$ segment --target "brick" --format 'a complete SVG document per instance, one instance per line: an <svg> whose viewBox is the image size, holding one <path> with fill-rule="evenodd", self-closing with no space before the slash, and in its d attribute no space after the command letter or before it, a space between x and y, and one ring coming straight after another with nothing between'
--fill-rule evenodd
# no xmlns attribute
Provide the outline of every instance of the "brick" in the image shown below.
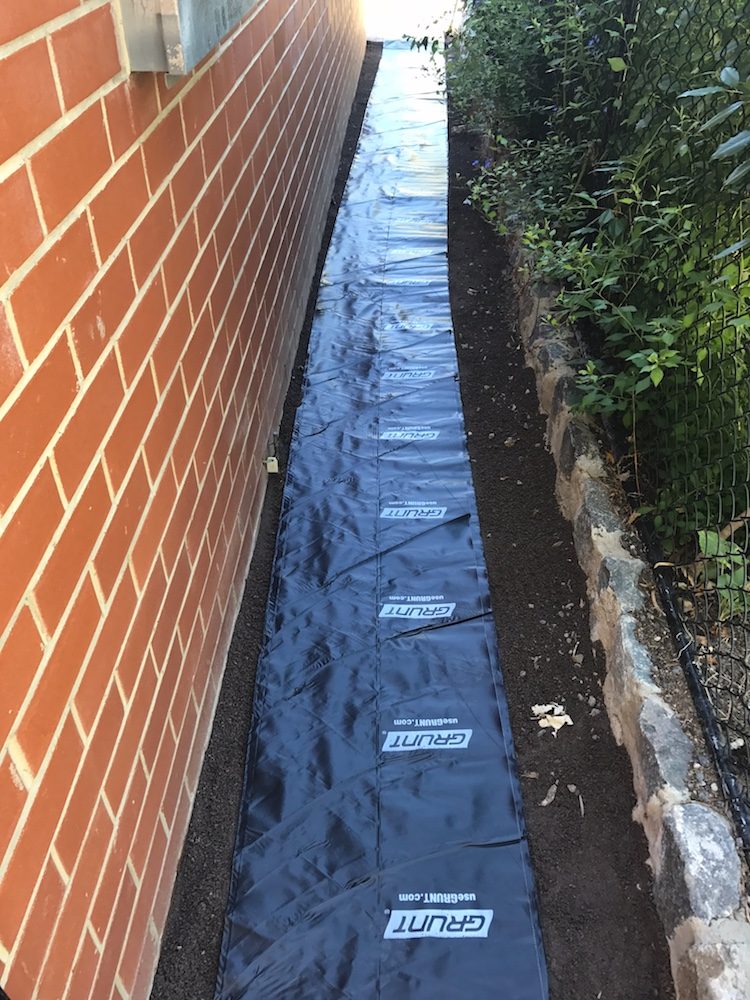
<svg viewBox="0 0 750 1000"><path fill-rule="evenodd" d="M215 448L220 461L224 458L225 453L218 443L223 421L221 399L217 393L209 409L195 449L194 457L196 472L199 481L203 481L210 461Z"/></svg>
<svg viewBox="0 0 750 1000"><path fill-rule="evenodd" d="M64 895L64 885L58 871L50 860L45 867L35 898L31 901L29 919L19 941L9 976L3 984L11 997L31 997L41 970L49 943L57 920Z"/></svg>
<svg viewBox="0 0 750 1000"><path fill-rule="evenodd" d="M136 309L123 329L118 340L118 349L127 385L132 384L141 366L152 350L158 331L166 316L167 308L161 276L157 273L149 285L143 290L141 299Z"/></svg>
<svg viewBox="0 0 750 1000"><path fill-rule="evenodd" d="M184 295L180 300L160 336L153 349L152 360L159 392L163 393L165 388L172 378L177 370L179 362L190 334L192 327L188 297Z"/></svg>
<svg viewBox="0 0 750 1000"><path fill-rule="evenodd" d="M35 0L34 4L27 4L5 3L0 8L0 44L15 40L24 34L74 8L80 0Z"/></svg>
<svg viewBox="0 0 750 1000"><path fill-rule="evenodd" d="M110 497L102 469L97 465L67 524L53 550L34 591L38 607L49 633L54 633L70 598L82 575L89 560L92 550L111 508Z"/></svg>
<svg viewBox="0 0 750 1000"><path fill-rule="evenodd" d="M198 315L207 301L218 270L218 264L213 238L204 247L198 262L197 266L190 279L188 289L193 314Z"/></svg>
<svg viewBox="0 0 750 1000"><path fill-rule="evenodd" d="M87 929L84 933L79 953L73 966L67 985L65 996L68 1000L78 1000L89 996L100 960L100 952Z"/></svg>
<svg viewBox="0 0 750 1000"><path fill-rule="evenodd" d="M46 44L44 40L39 40L0 60L0 92L3 96L0 112L0 162L4 162L57 120L60 114L60 108ZM3 4L3 9L7 6L20 6Z"/></svg>
<svg viewBox="0 0 750 1000"><path fill-rule="evenodd" d="M16 737L32 770L38 772L49 748L52 737L64 713L92 638L101 618L100 608L90 581L86 579L46 664L30 702L23 713L17 726Z"/></svg>
<svg viewBox="0 0 750 1000"><path fill-rule="evenodd" d="M177 621L191 578L191 568L187 553L183 550L175 565L169 584L163 607L158 617L151 641L152 653L157 666L161 668L166 663L171 644L175 635Z"/></svg>
<svg viewBox="0 0 750 1000"><path fill-rule="evenodd" d="M182 548L186 538L187 527L190 522L198 496L198 486L193 468L191 466L181 487L169 526L162 543L162 554L166 564L170 568L175 564L178 554Z"/></svg>
<svg viewBox="0 0 750 1000"><path fill-rule="evenodd" d="M170 181L170 186L173 194L176 216L179 221L188 215L193 208L205 181L205 176L201 149L197 148L190 152L185 160Z"/></svg>
<svg viewBox="0 0 750 1000"><path fill-rule="evenodd" d="M117 670L125 696L129 698L134 688L145 659L148 646L166 591L166 579L161 565L158 560L154 566L151 576L141 596L141 601L125 645Z"/></svg>
<svg viewBox="0 0 750 1000"><path fill-rule="evenodd" d="M50 468L45 464L37 476L20 506L0 537L0 565L13 568L13 573L0 573L0 616L7 621L14 612L62 516L62 507Z"/></svg>
<svg viewBox="0 0 750 1000"><path fill-rule="evenodd" d="M102 260L107 260L149 202L149 198L143 162L139 151L135 151L119 168L109 180L106 186L94 199L91 205L93 227Z"/></svg>
<svg viewBox="0 0 750 1000"><path fill-rule="evenodd" d="M23 347L30 360L36 357L49 340L78 299L95 278L97 271L87 220L82 216L73 223L60 239L53 245L24 279L11 299Z"/></svg>
<svg viewBox="0 0 750 1000"><path fill-rule="evenodd" d="M220 260L224 260L235 238L239 225L239 219L237 214L235 200L231 199L225 206L216 224L216 235L217 255Z"/></svg>
<svg viewBox="0 0 750 1000"><path fill-rule="evenodd" d="M175 484L171 471L167 470L156 487L152 491L150 506L142 523L131 557L132 565L138 586L142 588L148 576L152 564L158 553L160 543L167 524L173 511L176 494Z"/></svg>
<svg viewBox="0 0 750 1000"><path fill-rule="evenodd" d="M240 139L237 135L229 148L226 156L221 165L221 173L224 189L227 194L233 190L238 181L241 176L246 164L245 155Z"/></svg>
<svg viewBox="0 0 750 1000"><path fill-rule="evenodd" d="M0 761L0 800L4 804L0 818L0 861L4 856L27 799L27 794L21 779L10 757L6 754Z"/></svg>
<svg viewBox="0 0 750 1000"><path fill-rule="evenodd" d="M184 421L174 445L172 459L176 480L181 483L186 473L195 448L195 444L204 420L206 411L204 399L201 392L196 392L190 404Z"/></svg>
<svg viewBox="0 0 750 1000"><path fill-rule="evenodd" d="M231 296L234 283L234 275L231 262L231 258L227 255L223 265L219 271L216 282L212 290L210 300L212 313L218 326L220 319L226 311Z"/></svg>
<svg viewBox="0 0 750 1000"><path fill-rule="evenodd" d="M142 286L165 250L175 231L175 226L169 189L165 190L155 202L130 238L130 246L136 280Z"/></svg>
<svg viewBox="0 0 750 1000"><path fill-rule="evenodd" d="M47 856L53 832L56 826L69 791L71 780L77 768L82 749L73 721L68 716L64 724L45 775L45 779L40 785L0 885L0 942L9 949L15 939Z"/></svg>
<svg viewBox="0 0 750 1000"><path fill-rule="evenodd" d="M143 768L139 763L135 768L127 792L117 819L115 835L107 861L104 868L101 882L96 892L90 918L92 926L99 939L104 940L113 921L113 915L116 911L116 901L121 888L127 858L141 808L146 792L147 782Z"/></svg>
<svg viewBox="0 0 750 1000"><path fill-rule="evenodd" d="M189 693L189 680L186 685L183 669L184 659L179 642L173 642L168 655L162 666L162 671L150 719L143 735L141 746L144 761L148 770L152 771L157 760L159 748L164 737L171 706L177 701L184 705L184 699ZM163 795L164 785L160 791ZM167 738L172 741L171 735Z"/></svg>
<svg viewBox="0 0 750 1000"><path fill-rule="evenodd" d="M246 116L248 112L248 104L246 92L244 87L240 85L229 97L225 106L229 135L236 140L240 133Z"/></svg>
<svg viewBox="0 0 750 1000"><path fill-rule="evenodd" d="M217 171L207 186L196 208L196 217L198 229L199 241L201 245L205 244L214 228L223 208L224 200L221 178L221 173Z"/></svg>
<svg viewBox="0 0 750 1000"><path fill-rule="evenodd" d="M99 805L81 849L81 861L69 886L59 919L37 987L39 997L61 997L64 993L70 974L71 956L75 954L87 917L93 894L112 833L112 824L103 805Z"/></svg>
<svg viewBox="0 0 750 1000"><path fill-rule="evenodd" d="M126 634L133 618L136 606L136 594L130 575L125 573L119 586L112 598L103 627L96 641L84 675L75 694L74 702L79 718L87 733L90 733L102 703L103 696L112 676Z"/></svg>
<svg viewBox="0 0 750 1000"><path fill-rule="evenodd" d="M210 310L205 309L196 323L195 328L188 342L180 363L188 395L191 395L199 379L207 358L210 354L215 337L212 319Z"/></svg>
<svg viewBox="0 0 750 1000"><path fill-rule="evenodd" d="M75 865L95 809L109 763L124 717L123 707L116 685L111 685L75 782L55 838L55 847L65 869L71 873Z"/></svg>
<svg viewBox="0 0 750 1000"><path fill-rule="evenodd" d="M58 225L90 191L111 165L111 160L101 107L96 103L67 126L31 158L31 169L37 188L45 221L50 230Z"/></svg>
<svg viewBox="0 0 750 1000"><path fill-rule="evenodd" d="M119 813L125 793L135 768L136 775L140 770L140 765L136 760L144 735L145 725L152 707L156 688L156 677L152 665L148 664L139 677L130 702L125 721L105 784L105 792L112 808ZM139 802L139 812L145 797L144 795Z"/></svg>
<svg viewBox="0 0 750 1000"><path fill-rule="evenodd" d="M214 110L214 102L209 72L200 77L192 88L183 94L180 102L187 144L190 147L205 127Z"/></svg>
<svg viewBox="0 0 750 1000"><path fill-rule="evenodd" d="M53 349L47 359L28 381L15 403L0 421L0 454L14 457L12 462L5 461L0 468L0 512L5 510L14 499L52 437L76 394L76 376L67 343L62 339Z"/></svg>
<svg viewBox="0 0 750 1000"><path fill-rule="evenodd" d="M143 146L150 189L154 193L166 178L182 155L185 150L185 143L179 109L174 107L157 126L151 134L145 141Z"/></svg>
<svg viewBox="0 0 750 1000"><path fill-rule="evenodd" d="M29 689L41 661L44 645L28 607L23 607L18 617L0 650L0 746L4 745L18 711ZM0 860L3 853L0 849Z"/></svg>
<svg viewBox="0 0 750 1000"><path fill-rule="evenodd" d="M161 828L158 818L175 750L175 742L166 724L166 713L160 720L162 724L163 736L159 751L151 773L146 797L131 851L130 857L136 870L142 874L142 883L148 882L145 872L146 865L153 863L153 854L150 849L155 831ZM152 885L152 891L156 887Z"/></svg>
<svg viewBox="0 0 750 1000"><path fill-rule="evenodd" d="M198 255L198 245L195 228L191 217L183 227L176 241L170 249L162 267L169 301L174 302L178 297L185 285L189 273Z"/></svg>
<svg viewBox="0 0 750 1000"><path fill-rule="evenodd" d="M161 400L157 415L145 441L144 448L151 482L156 480L168 455L185 411L186 399L181 379L175 377Z"/></svg>
<svg viewBox="0 0 750 1000"><path fill-rule="evenodd" d="M139 459L130 475L117 503L114 515L94 557L94 565L97 576L106 598L108 598L122 569L150 494L150 487L143 462Z"/></svg>
<svg viewBox="0 0 750 1000"><path fill-rule="evenodd" d="M109 342L131 304L135 293L127 251L123 250L117 257L110 261L107 271L99 275L97 283L90 295L83 303L71 321L71 329L75 352L85 377L89 373Z"/></svg>
<svg viewBox="0 0 750 1000"><path fill-rule="evenodd" d="M15 386L19 382L23 372L23 368L8 324L4 307L0 303L0 406ZM0 234L2 231L2 225L0 221Z"/></svg>
<svg viewBox="0 0 750 1000"><path fill-rule="evenodd" d="M60 29L52 35L52 44L66 108L70 109L83 100L120 72L121 68L110 5L106 4Z"/></svg>
<svg viewBox="0 0 750 1000"><path fill-rule="evenodd" d="M98 450L123 398L122 384L114 355L110 354L93 381L82 393L78 405L56 445L54 451L57 466L66 496L72 496Z"/></svg>
<svg viewBox="0 0 750 1000"><path fill-rule="evenodd" d="M173 719L177 726L179 737L162 805L162 812L167 824L171 828L175 818L180 795L186 775L192 745L196 730L197 720L197 714L192 699L188 699L184 717L177 720Z"/></svg>
<svg viewBox="0 0 750 1000"><path fill-rule="evenodd" d="M155 900L153 920L158 933L161 937L165 925L173 890L178 864L183 847L191 813L192 803L191 797L183 787L180 797L169 838L167 855L164 864Z"/></svg>
<svg viewBox="0 0 750 1000"><path fill-rule="evenodd" d="M160 112L157 95L156 74L148 73L131 73L127 80L106 95L103 101L115 158L119 158L133 146L148 127L158 116Z"/></svg>
<svg viewBox="0 0 750 1000"><path fill-rule="evenodd" d="M22 167L0 184L0 285L31 255L41 242L43 235L26 169Z"/></svg>
<svg viewBox="0 0 750 1000"><path fill-rule="evenodd" d="M115 491L118 492L123 481L140 445L145 430L155 410L156 400L152 378L149 371L145 370L133 388L131 396L119 418L109 441L105 447L105 458Z"/></svg>
<svg viewBox="0 0 750 1000"><path fill-rule="evenodd" d="M147 980L155 967L158 950L158 945L151 937L148 930L148 921L152 911L160 874L167 851L167 837L160 823L156 823L147 867L143 876L130 930L128 935L118 971L118 975L129 995L132 993L139 970L145 967Z"/></svg>
<svg viewBox="0 0 750 1000"><path fill-rule="evenodd" d="M115 908L112 913L103 955L91 995L92 1000L96 1000L100 997L106 997L115 1000L121 995L112 991L112 986L134 908L137 890L130 874L126 869L123 877Z"/></svg>
<svg viewBox="0 0 750 1000"><path fill-rule="evenodd" d="M201 144L206 174L210 176L222 158L230 142L225 115L221 114L216 117L201 138Z"/></svg>

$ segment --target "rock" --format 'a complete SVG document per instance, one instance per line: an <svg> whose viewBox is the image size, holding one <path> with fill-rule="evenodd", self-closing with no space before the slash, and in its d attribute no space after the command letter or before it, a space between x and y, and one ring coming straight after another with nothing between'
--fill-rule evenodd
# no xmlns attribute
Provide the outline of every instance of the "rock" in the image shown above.
<svg viewBox="0 0 750 1000"><path fill-rule="evenodd" d="M641 764L647 784L647 795L655 794L662 785L671 786L679 796L688 796L687 778L694 753L693 744L684 731L674 712L655 697L645 698L640 715L641 753Z"/></svg>
<svg viewBox="0 0 750 1000"><path fill-rule="evenodd" d="M679 928L670 942L676 984L680 1000L746 1000L750 995L750 926L744 919L721 919L709 926L692 918Z"/></svg>
<svg viewBox="0 0 750 1000"><path fill-rule="evenodd" d="M692 915L707 922L730 916L740 906L741 892L741 870L731 827L723 817L708 806L695 802L676 805L664 818L660 869L656 886L657 903L669 932Z"/></svg>

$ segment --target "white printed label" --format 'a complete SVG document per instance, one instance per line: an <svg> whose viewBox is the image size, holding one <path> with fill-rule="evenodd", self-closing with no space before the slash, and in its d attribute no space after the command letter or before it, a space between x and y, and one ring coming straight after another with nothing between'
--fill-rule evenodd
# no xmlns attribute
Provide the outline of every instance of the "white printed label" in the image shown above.
<svg viewBox="0 0 750 1000"><path fill-rule="evenodd" d="M379 517L387 519L442 519L445 515L447 511L447 507L429 507L402 506L398 507L384 507Z"/></svg>
<svg viewBox="0 0 750 1000"><path fill-rule="evenodd" d="M415 910L392 910L384 934L384 939L394 940L416 938L487 938L494 915L494 910L456 909L452 910L434 909L419 909Z"/></svg>
<svg viewBox="0 0 750 1000"><path fill-rule="evenodd" d="M456 603L432 604L405 604L385 603L381 609L379 618L403 618L426 619L447 618L452 615L456 607Z"/></svg>
<svg viewBox="0 0 750 1000"><path fill-rule="evenodd" d="M439 431L414 429L403 429L399 430L384 431L381 435L381 440L404 440L408 441L429 440L434 440L438 438L440 433Z"/></svg>
<svg viewBox="0 0 750 1000"><path fill-rule="evenodd" d="M473 733L472 729L457 730L428 730L392 731L387 733L382 749L383 752L405 752L417 749L432 749L449 750L468 749Z"/></svg>
<svg viewBox="0 0 750 1000"><path fill-rule="evenodd" d="M431 332L436 328L434 323L415 322L400 322L384 324L382 328L385 331L416 332Z"/></svg>
<svg viewBox="0 0 750 1000"><path fill-rule="evenodd" d="M435 370L421 369L404 369L400 370L393 370L382 373L382 380L401 381L428 380L433 378L435 374Z"/></svg>

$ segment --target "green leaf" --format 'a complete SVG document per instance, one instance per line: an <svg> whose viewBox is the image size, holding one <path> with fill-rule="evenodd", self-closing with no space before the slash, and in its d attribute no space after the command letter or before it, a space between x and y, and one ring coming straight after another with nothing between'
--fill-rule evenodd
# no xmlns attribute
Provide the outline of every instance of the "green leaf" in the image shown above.
<svg viewBox="0 0 750 1000"><path fill-rule="evenodd" d="M728 158L737 154L750 145L750 130L743 130L720 145L713 154L711 160Z"/></svg>
<svg viewBox="0 0 750 1000"><path fill-rule="evenodd" d="M704 132L713 128L731 116L736 111L743 107L743 101L737 101L724 108L705 122L698 131Z"/></svg>
<svg viewBox="0 0 750 1000"><path fill-rule="evenodd" d="M699 549L701 553L704 557L715 557L724 554L724 542L719 533L714 531L701 530L697 532Z"/></svg>
<svg viewBox="0 0 750 1000"><path fill-rule="evenodd" d="M623 72L627 69L627 65L624 60L620 57L610 57L608 61L610 68L613 72L619 73Z"/></svg>
<svg viewBox="0 0 750 1000"><path fill-rule="evenodd" d="M740 240L716 254L714 255L713 260L719 260L728 257L750 245L750 235Z"/></svg>
<svg viewBox="0 0 750 1000"><path fill-rule="evenodd" d="M744 178L750 171L750 159L749 159L734 169L726 179L722 187L730 187Z"/></svg>
<svg viewBox="0 0 750 1000"><path fill-rule="evenodd" d="M659 385L663 379L664 373L661 369L656 368L651 371L650 375L652 383L655 387Z"/></svg>
<svg viewBox="0 0 750 1000"><path fill-rule="evenodd" d="M720 76L721 81L728 87L734 87L738 85L740 81L740 76L737 70L734 67L728 66L722 69Z"/></svg>
<svg viewBox="0 0 750 1000"><path fill-rule="evenodd" d="M679 94L677 98L701 97L719 93L725 93L724 88L717 86L706 86L708 87L699 88L686 91Z"/></svg>

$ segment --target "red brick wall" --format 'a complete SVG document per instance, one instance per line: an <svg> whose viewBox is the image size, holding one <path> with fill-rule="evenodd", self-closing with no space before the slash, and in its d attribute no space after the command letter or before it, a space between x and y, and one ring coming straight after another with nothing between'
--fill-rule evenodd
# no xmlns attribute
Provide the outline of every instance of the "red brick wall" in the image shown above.
<svg viewBox="0 0 750 1000"><path fill-rule="evenodd" d="M358 0L264 0L187 79L170 89L158 74L128 74L114 0L1 0L0 16L0 980L13 1000L146 998L263 497L265 445L279 417L363 49Z"/></svg>

